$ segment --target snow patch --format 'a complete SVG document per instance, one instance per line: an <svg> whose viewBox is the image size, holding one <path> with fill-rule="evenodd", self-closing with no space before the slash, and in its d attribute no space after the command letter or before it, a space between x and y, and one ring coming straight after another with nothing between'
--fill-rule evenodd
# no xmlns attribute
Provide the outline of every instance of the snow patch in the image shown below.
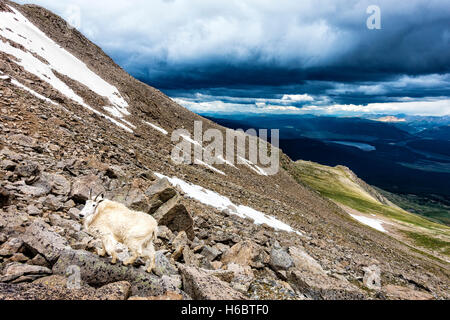
<svg viewBox="0 0 450 320"><path fill-rule="evenodd" d="M357 215L351 214L349 215L361 223L371 227L381 232L382 232L386 233L387 231L383 228L382 223L380 220Z"/></svg>
<svg viewBox="0 0 450 320"><path fill-rule="evenodd" d="M195 163L198 164L202 165L214 171L215 172L220 173L218 174L227 175L224 172L198 159L197 160L196 158Z"/></svg>
<svg viewBox="0 0 450 320"><path fill-rule="evenodd" d="M237 205L230 201L230 199L215 192L204 188L200 186L189 183L175 177L171 178L155 172L155 175L159 178L167 178L172 185L180 187L183 192L189 197L209 206L213 207L219 210L229 209L230 213L238 216L242 218L249 218L253 220L256 225L265 224L277 230L297 233L297 235L302 235L302 233L293 229L293 228L279 220L247 206Z"/></svg>
<svg viewBox="0 0 450 320"><path fill-rule="evenodd" d="M261 168L250 161L244 158L239 156L239 159L246 165L251 169L260 175L267 176L269 175Z"/></svg>
<svg viewBox="0 0 450 320"><path fill-rule="evenodd" d="M0 50L15 57L17 64L47 83L67 97L93 112L105 118L128 132L133 132L129 127L110 117L105 115L86 104L84 100L54 74L54 70L73 79L85 85L90 89L101 96L107 97L115 107L117 107L121 114L128 115L129 113L126 109L128 105L116 88L106 82L88 68L85 64L58 45L35 26L18 11L14 8L10 7L13 12L0 12L0 35L25 47L27 52L12 46L7 42L0 41ZM34 56L31 52L45 59L49 64L43 62ZM16 32L10 31L12 28Z"/></svg>
<svg viewBox="0 0 450 320"><path fill-rule="evenodd" d="M145 123L154 129L160 132L165 135L169 134L168 133L167 131L160 127L149 122L145 121L144 121Z"/></svg>
<svg viewBox="0 0 450 320"><path fill-rule="evenodd" d="M54 105L58 105L57 103L46 97L45 97L31 89L27 87L21 83L14 79L11 79L11 83L20 88L30 93L36 97L41 100L43 100Z"/></svg>
<svg viewBox="0 0 450 320"><path fill-rule="evenodd" d="M101 96L105 97L125 115L130 115L126 109L128 105L115 86L110 85L95 73L88 68L86 64L58 45L14 8L10 7L13 12L0 12L0 27L4 27L0 30L2 36L21 45L26 48L28 52L23 51L13 47L6 42L0 41L0 50L12 55L18 59L18 63L28 71L34 74L43 80L48 82L64 94L78 102L84 101L78 96L60 80L53 74L52 69L85 85L91 90ZM31 52L45 59L49 64L44 63L32 55ZM14 33L5 28L7 28L14 30Z"/></svg>

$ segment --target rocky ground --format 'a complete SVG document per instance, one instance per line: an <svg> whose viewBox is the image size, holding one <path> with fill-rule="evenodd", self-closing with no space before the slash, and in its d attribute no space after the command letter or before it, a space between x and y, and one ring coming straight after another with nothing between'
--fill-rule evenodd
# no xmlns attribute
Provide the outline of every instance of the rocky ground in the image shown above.
<svg viewBox="0 0 450 320"><path fill-rule="evenodd" d="M223 128L184 109L157 90L139 82L127 74L97 47L75 30L69 29L61 18L37 6L22 6L0 0L0 11L5 10L4 2L16 7L52 39L83 61L101 77L118 88L129 104L130 116L126 119L137 127L133 133L125 132L101 116L79 105L18 65L12 57L0 51L0 71L59 104L50 104L15 86L10 79L0 80L0 299L449 299L449 264L415 250L392 238L356 222L338 207L301 183L292 161L281 153L282 170L274 176L261 176L244 166L217 166L226 176L197 165L174 165L169 158L174 145L169 135L165 136L145 125L142 120L154 123L169 131L180 128L192 129L194 120L202 120L205 128ZM152 274L145 273L139 260L134 266L112 265L109 258L95 255L100 242L83 229L78 214L88 196L90 188L96 194L104 191L108 198L153 215L159 221L160 231L155 245L157 250L157 266ZM176 177L212 190L230 198L234 203L248 206L278 218L299 231L301 235L276 230L202 204L190 198L164 180L156 179L154 172ZM106 112L101 108L106 102L87 88L60 74L61 79L99 112ZM126 248L122 248L121 262L128 256Z"/></svg>

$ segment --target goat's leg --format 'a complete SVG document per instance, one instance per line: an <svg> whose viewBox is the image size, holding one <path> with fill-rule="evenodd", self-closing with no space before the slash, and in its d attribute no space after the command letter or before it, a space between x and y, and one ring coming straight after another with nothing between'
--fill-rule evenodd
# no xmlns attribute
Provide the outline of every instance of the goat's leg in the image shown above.
<svg viewBox="0 0 450 320"><path fill-rule="evenodd" d="M116 248L115 246L116 242L112 235L108 235L104 237L102 241L104 245L106 251L112 258L111 263L114 264L117 262L117 254L115 250Z"/></svg>
<svg viewBox="0 0 450 320"><path fill-rule="evenodd" d="M97 249L97 253L98 255L103 257L104 255L105 257L106 251L105 246L103 240L102 242L102 247L101 249Z"/></svg>
<svg viewBox="0 0 450 320"><path fill-rule="evenodd" d="M150 241L145 249L145 255L147 259L146 263L146 271L149 273L151 273L155 265L155 252L154 248L153 243L154 242Z"/></svg>
<svg viewBox="0 0 450 320"><path fill-rule="evenodd" d="M128 245L128 247L132 255L129 259L125 260L123 264L125 265L129 265L134 263L137 259L138 257L142 255L142 248L141 250L142 244L131 244L133 245Z"/></svg>

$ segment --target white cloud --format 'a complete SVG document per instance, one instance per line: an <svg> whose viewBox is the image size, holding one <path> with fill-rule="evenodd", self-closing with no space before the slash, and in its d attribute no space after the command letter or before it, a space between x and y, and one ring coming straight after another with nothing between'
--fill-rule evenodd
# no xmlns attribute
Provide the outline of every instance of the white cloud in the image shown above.
<svg viewBox="0 0 450 320"><path fill-rule="evenodd" d="M294 95L283 95L282 99L280 100L284 101L295 102L299 102L314 101L314 98L307 94L298 94Z"/></svg>
<svg viewBox="0 0 450 320"><path fill-rule="evenodd" d="M174 98L174 101L194 112L201 113L267 113L271 112L286 113L298 113L305 114L309 113L318 114L341 115L360 114L383 114L388 113L393 114L402 113L427 116L439 116L450 115L450 99L442 98L437 98L425 100L414 100L410 98L399 102L371 103L366 105L346 104L318 105L310 105L302 107L298 107L290 105L282 105L263 103L257 103L254 105L235 103L229 103L218 100L214 101L200 102L182 98Z"/></svg>

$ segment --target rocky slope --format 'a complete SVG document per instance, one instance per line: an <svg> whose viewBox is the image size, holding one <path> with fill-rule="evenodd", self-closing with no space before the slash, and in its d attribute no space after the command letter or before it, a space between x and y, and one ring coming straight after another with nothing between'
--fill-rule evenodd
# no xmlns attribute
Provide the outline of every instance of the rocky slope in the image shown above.
<svg viewBox="0 0 450 320"><path fill-rule="evenodd" d="M203 121L203 128L225 129L184 109L159 91L132 78L78 31L70 28L61 18L40 7L31 5L20 6L10 1L0 1L0 272L0 299L336 299L437 299L449 297L448 264L418 252L391 237L352 220L343 210L302 183L294 163L281 153L282 168L277 175L267 176L253 165L175 165L169 158L174 145L170 138L172 130L184 128L193 133L194 120ZM157 217L161 226L157 242L157 267L153 274L144 273L139 261L134 266L112 265L109 258L98 257L95 253L98 241L82 229L78 215L91 188L96 193L105 191L108 197ZM127 250L122 247L121 260L127 258Z"/></svg>

